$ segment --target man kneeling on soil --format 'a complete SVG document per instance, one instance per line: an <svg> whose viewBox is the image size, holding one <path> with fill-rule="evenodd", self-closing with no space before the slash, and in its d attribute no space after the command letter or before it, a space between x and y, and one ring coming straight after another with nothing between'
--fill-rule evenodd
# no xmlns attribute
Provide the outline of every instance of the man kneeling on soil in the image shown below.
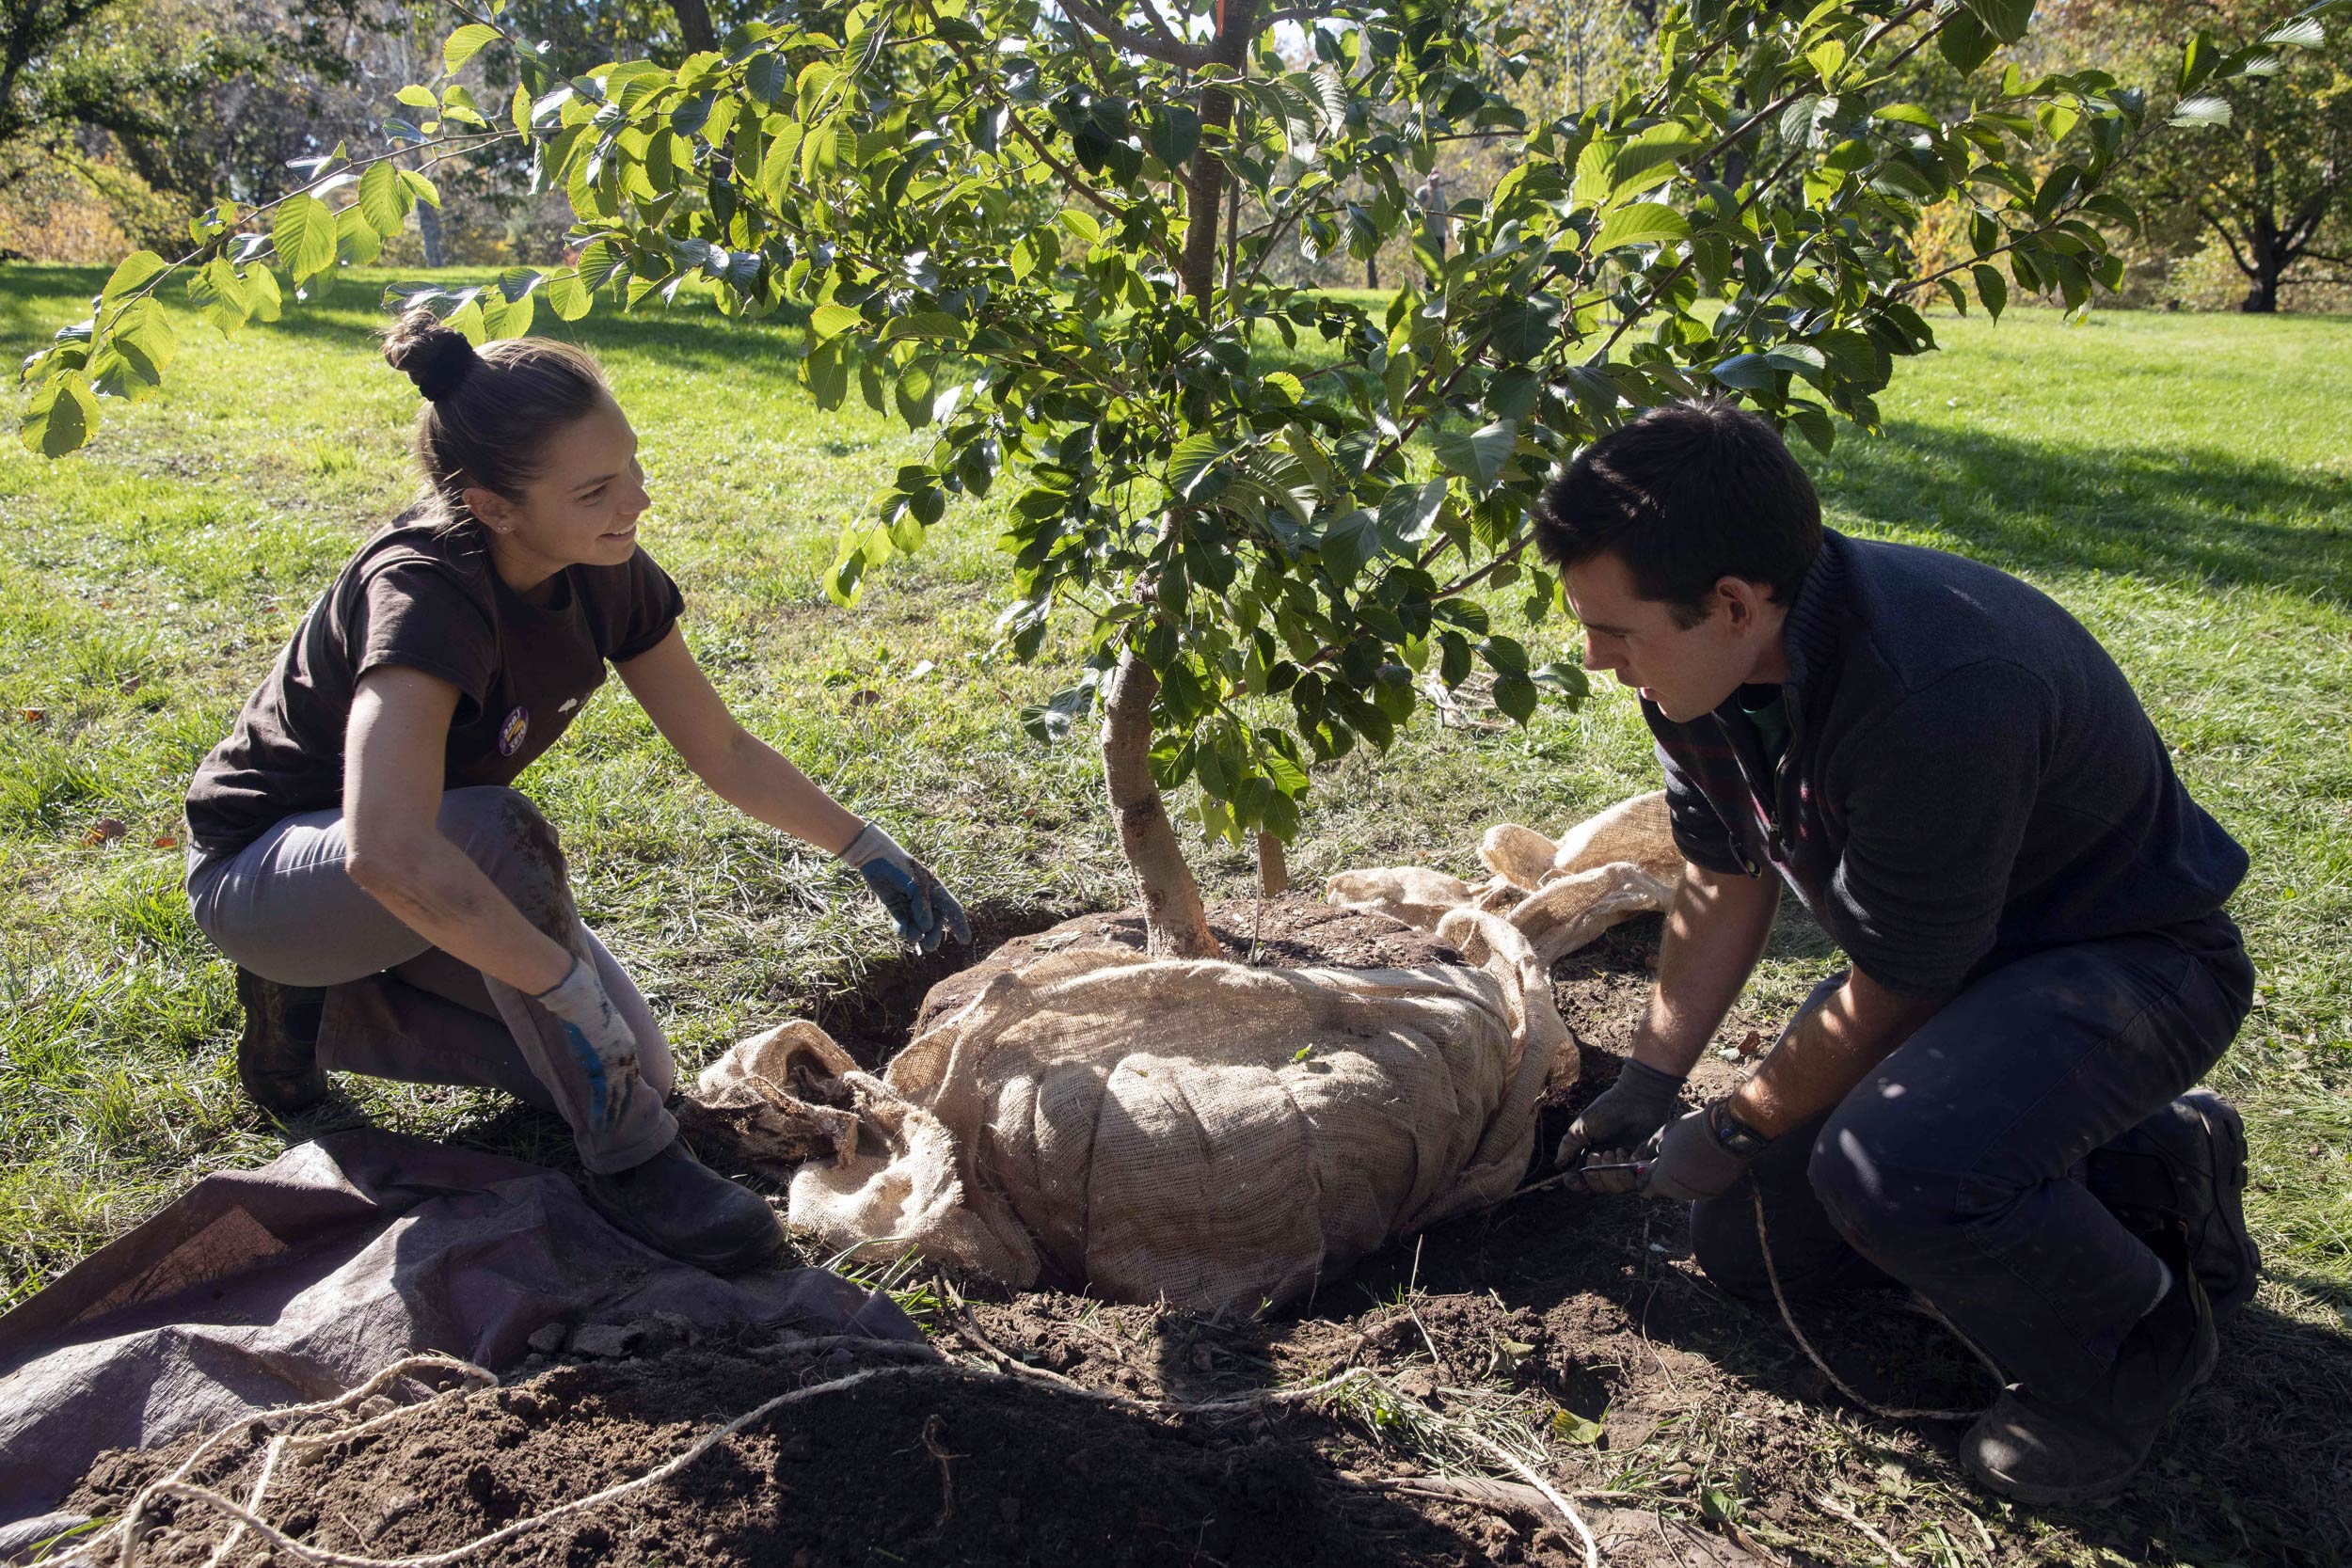
<svg viewBox="0 0 2352 1568"><path fill-rule="evenodd" d="M1823 529L1809 480L1767 423L1726 404L1659 408L1592 445L1542 496L1534 526L1587 637L1585 664L1636 689L1661 761L1684 879L1667 917L1657 984L1622 1074L1574 1123L1558 1154L1584 1187L1692 1201L1692 1247L1710 1278L1741 1297L1771 1299L1758 1202L1779 1288L1791 1297L1891 1279L1915 1291L2014 1381L1963 1440L1962 1463L1987 1486L2028 1503L2075 1502L2119 1491L2144 1461L2160 1425L2216 1364L2214 1318L2251 1297L2259 1260L2239 1212L2246 1155L2239 1117L2197 1083L2226 1049L2249 1007L2254 973L2223 903L2247 870L2246 853L2186 793L2126 678L2091 636L2047 596L1997 570L1941 552L1854 539ZM1732 1093L1678 1118L1677 1091L1759 959L1785 880L1852 964L1816 989L1753 1074Z"/></svg>

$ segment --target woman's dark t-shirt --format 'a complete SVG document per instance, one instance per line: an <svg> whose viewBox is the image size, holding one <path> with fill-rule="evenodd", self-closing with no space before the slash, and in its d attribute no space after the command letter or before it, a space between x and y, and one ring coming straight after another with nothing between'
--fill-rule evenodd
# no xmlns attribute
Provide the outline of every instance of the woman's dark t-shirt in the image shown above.
<svg viewBox="0 0 2352 1568"><path fill-rule="evenodd" d="M203 761L191 783L186 807L191 841L206 856L234 852L289 816L341 805L347 722L358 680L378 666L405 666L449 681L461 692L447 741L445 788L507 784L554 741L605 678L607 662L624 662L651 650L666 637L682 610L682 597L671 578L642 547L620 566L567 566L528 602L503 582L470 531L445 535L429 524L404 518L367 541L303 619L269 675L247 702L230 733Z"/></svg>

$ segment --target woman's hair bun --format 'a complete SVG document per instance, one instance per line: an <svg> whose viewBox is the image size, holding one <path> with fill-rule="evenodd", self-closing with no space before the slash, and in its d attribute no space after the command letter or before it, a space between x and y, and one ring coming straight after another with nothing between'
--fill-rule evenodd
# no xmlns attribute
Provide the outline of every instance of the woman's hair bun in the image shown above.
<svg viewBox="0 0 2352 1568"><path fill-rule="evenodd" d="M388 362L411 379L425 399L437 403L447 397L480 359L466 335L443 324L428 308L419 306L405 312L387 334L383 352Z"/></svg>

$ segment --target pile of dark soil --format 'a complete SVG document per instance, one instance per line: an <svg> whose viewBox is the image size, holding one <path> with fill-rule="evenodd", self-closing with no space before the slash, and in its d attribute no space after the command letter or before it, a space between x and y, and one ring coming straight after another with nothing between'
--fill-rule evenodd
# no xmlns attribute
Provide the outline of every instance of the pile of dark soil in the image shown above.
<svg viewBox="0 0 2352 1568"><path fill-rule="evenodd" d="M663 1484L514 1541L476 1560L507 1565L692 1564L863 1568L882 1564L1581 1564L1580 1543L1533 1512L1396 1489L1442 1469L1403 1405L1338 1399L1207 1415L1103 1405L1027 1376L986 1375L964 1330L1024 1363L1105 1393L1187 1402L1302 1386L1352 1367L1376 1372L1390 1399L1459 1419L1502 1408L1530 1418L1547 1437L1549 1481L1578 1502L1611 1564L1660 1568L1734 1563L2339 1563L2352 1560L2352 1471L2341 1412L2352 1386L2328 1335L2256 1307L2225 1331L2223 1362L2134 1491L2112 1507L2069 1513L2016 1511L1968 1489L1949 1460L1955 1427L1871 1421L1839 1401L1778 1325L1718 1293L1690 1263L1679 1207L1551 1191L1528 1196L1387 1250L1273 1319L1209 1319L963 1281L968 1320L934 1293L910 1302L963 1373L894 1374L778 1410ZM449 1549L510 1521L645 1472L776 1392L877 1365L839 1351L821 1362L754 1342L704 1341L653 1358L571 1360L392 1425L291 1472L272 1516L311 1543L377 1558ZM1989 1397L1988 1375L1941 1327L1884 1292L1803 1309L1808 1331L1843 1377L1871 1397L1906 1405L1962 1405ZM1582 1101L1612 1079L1652 976L1657 921L1625 926L1557 967L1557 997L1586 1054L1584 1081L1546 1107L1539 1158ZM1415 963L1448 957L1423 935L1295 899L1223 906L1215 918L1234 957L1263 962ZM70 1506L109 1513L186 1450L109 1456ZM1140 941L1140 922L1112 914L1007 943L982 969L1078 941ZM202 1564L226 1522L186 1507L154 1543L154 1562ZM1710 1058L1693 1094L1719 1092L1737 1069ZM1735 1016L1719 1045L1772 1022ZM903 1040L918 991L895 1015Z"/></svg>

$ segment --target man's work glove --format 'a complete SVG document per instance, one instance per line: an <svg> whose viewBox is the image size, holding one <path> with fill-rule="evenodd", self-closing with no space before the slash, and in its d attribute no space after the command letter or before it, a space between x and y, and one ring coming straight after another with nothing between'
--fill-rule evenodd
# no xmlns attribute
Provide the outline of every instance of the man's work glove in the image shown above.
<svg viewBox="0 0 2352 1568"><path fill-rule="evenodd" d="M898 938L928 955L938 948L944 937L952 935L958 942L969 944L971 938L967 918L960 903L921 863L917 862L875 823L869 821L837 858L859 873L896 923Z"/></svg>
<svg viewBox="0 0 2352 1568"><path fill-rule="evenodd" d="M1735 1117L1723 1099L1687 1115L1661 1129L1645 1153L1645 1167L1640 1174L1639 1192L1645 1196L1688 1201L1720 1196L1738 1184L1769 1142Z"/></svg>
<svg viewBox="0 0 2352 1568"><path fill-rule="evenodd" d="M1556 1147L1555 1165L1570 1173L1567 1188L1591 1192L1633 1192L1635 1180L1629 1171L1579 1176L1578 1169L1589 1157L1601 1164L1624 1164L1630 1160L1628 1152L1645 1143L1675 1112L1685 1078L1661 1071L1636 1060L1627 1059L1615 1082L1587 1105Z"/></svg>
<svg viewBox="0 0 2352 1568"><path fill-rule="evenodd" d="M595 1132L609 1132L618 1127L640 1084L638 1039L613 1006L594 964L575 955L571 969L558 985L531 998L556 1020L566 1042L589 1086L588 1121Z"/></svg>

